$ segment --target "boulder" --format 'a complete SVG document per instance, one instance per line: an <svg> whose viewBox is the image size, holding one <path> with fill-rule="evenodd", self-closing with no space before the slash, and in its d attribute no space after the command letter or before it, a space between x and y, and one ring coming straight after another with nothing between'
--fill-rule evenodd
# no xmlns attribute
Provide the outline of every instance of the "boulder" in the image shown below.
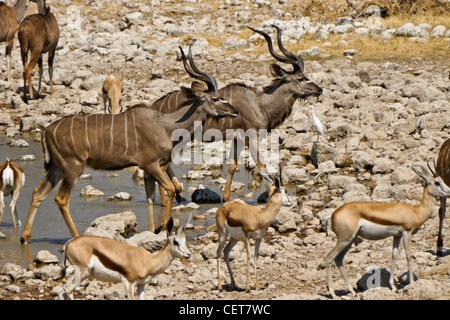
<svg viewBox="0 0 450 320"><path fill-rule="evenodd" d="M192 194L191 198L192 202L205 204L206 203L221 203L221 196L217 193L213 191L208 188L202 188L198 187Z"/></svg>

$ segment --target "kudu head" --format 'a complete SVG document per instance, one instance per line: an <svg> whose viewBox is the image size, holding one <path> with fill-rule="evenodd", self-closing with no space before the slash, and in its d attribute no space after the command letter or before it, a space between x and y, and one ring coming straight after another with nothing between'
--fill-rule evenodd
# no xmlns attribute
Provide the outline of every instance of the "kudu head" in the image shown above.
<svg viewBox="0 0 450 320"><path fill-rule="evenodd" d="M269 51L274 58L281 62L293 65L293 71L287 71L279 65L275 63L270 64L271 73L279 82L288 83L290 84L290 91L298 98L304 98L311 95L319 96L322 92L322 89L316 84L308 79L304 74L304 62L301 56L295 54L285 49L281 40L281 30L277 25L273 25L277 32L277 41L279 48L284 55L280 55L274 50L271 38L268 34L263 31L249 27L251 30L260 34L264 37L268 44Z"/></svg>
<svg viewBox="0 0 450 320"><path fill-rule="evenodd" d="M180 47L181 55L184 66L188 74L195 79L205 82L207 86L207 89L199 82L195 81L191 84L191 88L181 87L181 91L187 99L194 99L199 101L203 110L208 116L212 116L217 118L224 117L235 117L238 113L236 109L227 101L218 94L218 85L216 79L211 75L197 68L193 60L191 46L189 48L188 59L187 59L181 46Z"/></svg>

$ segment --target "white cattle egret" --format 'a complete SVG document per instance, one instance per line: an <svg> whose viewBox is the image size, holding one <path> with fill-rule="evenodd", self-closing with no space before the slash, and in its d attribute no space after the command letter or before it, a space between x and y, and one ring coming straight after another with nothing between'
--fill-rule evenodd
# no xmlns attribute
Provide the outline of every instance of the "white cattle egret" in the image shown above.
<svg viewBox="0 0 450 320"><path fill-rule="evenodd" d="M323 131L323 127L321 122L319 118L315 115L314 111L314 107L312 106L310 106L312 113L313 122L315 130L318 132L317 141L318 141L320 136L319 135L323 136L324 135Z"/></svg>

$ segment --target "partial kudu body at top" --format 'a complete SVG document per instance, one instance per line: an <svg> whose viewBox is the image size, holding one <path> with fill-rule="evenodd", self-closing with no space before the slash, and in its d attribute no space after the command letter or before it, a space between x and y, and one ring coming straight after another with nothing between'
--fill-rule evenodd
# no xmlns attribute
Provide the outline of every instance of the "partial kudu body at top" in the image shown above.
<svg viewBox="0 0 450 320"><path fill-rule="evenodd" d="M41 96L41 83L43 71L42 62L42 53L49 53L48 60L50 83L50 94L54 93L53 86L53 63L56 49L59 39L59 28L55 16L50 11L50 7L46 6L45 0L31 0L38 3L38 14L34 14L26 17L19 25L18 36L21 49L21 56L24 69L23 73L24 87L24 99L27 100L26 94L27 82L28 81L30 99L34 99L34 95L31 80L31 73L38 62L39 67L39 77L38 96ZM28 55L30 51L30 60L27 65Z"/></svg>
<svg viewBox="0 0 450 320"><path fill-rule="evenodd" d="M11 82L11 56L13 45L14 37L17 30L19 24L22 19L28 4L28 0L18 0L14 6L15 7L9 7L6 3L0 2L0 42L6 42L6 54L5 52L6 62L7 80Z"/></svg>
<svg viewBox="0 0 450 320"><path fill-rule="evenodd" d="M121 99L123 88L121 80L117 76L113 75L108 75L103 84L102 88L102 92L104 104L105 113L111 113L115 114L122 111ZM109 106L106 104L109 103Z"/></svg>
<svg viewBox="0 0 450 320"><path fill-rule="evenodd" d="M450 137L441 146L437 161L435 170L434 175L440 176L445 184L450 188ZM442 236L443 228L443 224L445 216L446 210L446 201L447 197L440 197L439 220L439 230L437 242L437 255L443 255L443 234Z"/></svg>
<svg viewBox="0 0 450 320"><path fill-rule="evenodd" d="M34 217L38 207L48 193L62 180L60 188L55 198L57 204L73 237L77 237L78 233L69 213L69 202L70 194L77 179L82 173L86 166L96 169L109 170L116 170L136 165L144 171L145 187L148 204L149 226L150 232L155 230L153 209L155 182L161 185L168 192L169 198L166 217L162 227L164 228L171 215L172 204L175 192L172 182L164 175L164 167L171 161L171 152L175 143L171 140L171 133L177 129L184 129L190 132L194 131L194 121L204 120L209 116L217 117L235 115L235 110L227 102L212 100L210 92L203 92L203 86L193 81L191 88L181 87L181 91L188 99L178 111L168 114L163 114L151 109L146 105L142 104L135 106L120 114L98 114L69 116L57 121L44 129L42 140L47 175L43 181L34 191L29 213L22 235L21 242L25 243L29 238Z"/></svg>
<svg viewBox="0 0 450 320"><path fill-rule="evenodd" d="M303 73L304 65L302 58L286 50L281 43L281 30L275 26L277 32L278 46L284 55L279 55L274 51L271 39L265 32L251 28L250 29L263 35L268 43L269 50L272 56L281 62L293 65L293 71L288 71L274 63L270 63L271 73L275 78L272 85L265 87L263 91L240 84L230 84L218 90L218 95L229 101L238 112L238 116L233 118L207 119L202 131L215 128L221 131L223 137L230 138L226 133L226 129L233 129L236 133L233 138L235 142L233 149L234 163L229 165L229 174L223 195L223 201L229 200L232 179L237 167L237 161L244 145L245 136L239 133L254 130L256 134L249 138L249 146L252 157L259 168L263 169L266 175L265 162L260 155L259 146L259 129L265 129L269 131L276 128L291 114L293 105L296 99L314 95L319 96L323 90L316 84L309 80ZM176 96L167 96L166 100L152 106L161 112L171 112L180 106L175 102ZM198 69L194 69L194 73L201 74ZM236 142L241 139L241 143Z"/></svg>

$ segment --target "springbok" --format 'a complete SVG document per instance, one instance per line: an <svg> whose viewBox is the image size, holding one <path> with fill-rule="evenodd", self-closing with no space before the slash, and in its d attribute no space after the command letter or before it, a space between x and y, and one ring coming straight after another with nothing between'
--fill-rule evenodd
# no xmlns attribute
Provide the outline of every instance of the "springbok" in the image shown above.
<svg viewBox="0 0 450 320"><path fill-rule="evenodd" d="M27 93L27 80L28 82L30 99L34 99L34 96L31 79L32 71L38 62L39 68L39 76L38 97L41 97L41 83L43 71L42 60L43 53L48 53L48 62L50 82L50 94L54 93L53 84L53 63L57 46L59 39L59 28L55 17L46 4L45 0L31 0L38 3L38 14L34 14L26 17L19 25L18 34L21 50L21 55L24 71L23 70L24 89L24 100L27 100L26 91ZM30 53L30 59L27 65L28 53Z"/></svg>
<svg viewBox="0 0 450 320"><path fill-rule="evenodd" d="M28 4L28 0L18 0L15 5L11 9L6 3L0 2L0 42L6 42L6 51L5 55L6 59L7 79L9 81L11 81L11 66L12 60L11 56L12 52L14 38L19 24L23 17Z"/></svg>
<svg viewBox="0 0 450 320"><path fill-rule="evenodd" d="M450 188L450 137L442 145L440 149L437 162L435 169L436 172L433 174L440 176L445 184ZM439 230L437 242L437 255L441 256L443 253L443 226L446 210L446 198L450 196L445 197L441 196L440 198L439 219Z"/></svg>
<svg viewBox="0 0 450 320"><path fill-rule="evenodd" d="M172 150L176 142L171 139L172 133L177 129L182 129L192 135L194 130L194 122L210 117L235 116L236 111L227 101L213 99L211 92L204 92L201 84L194 81L190 88L181 87L181 91L187 99L181 108L174 113L163 114L151 109L145 104L136 105L119 114L99 114L67 116L46 127L42 133L42 142L47 175L39 186L34 190L29 213L22 235L21 242L27 243L35 214L40 204L57 183L62 180L60 188L55 198L57 204L73 237L79 235L70 215L69 208L70 195L76 181L86 166L96 169L109 170L117 170L136 165L144 171L145 190L148 204L149 230L155 232L154 217L154 197L155 181L168 192L168 203L165 221L162 225L163 230L170 217L175 190L173 184L164 174L164 169L171 160Z"/></svg>
<svg viewBox="0 0 450 320"><path fill-rule="evenodd" d="M223 250L233 289L237 288L236 287L229 259L230 252L234 245L239 241L243 241L247 256L246 291L250 291L249 272L250 274L250 239L255 239L254 266L255 288L259 290L259 284L257 278L257 261L259 248L262 240L268 228L276 216L279 212L282 205L291 205L290 199L282 187L281 174L280 169L280 181L278 178L264 175L263 177L268 180L270 184L268 188L269 199L264 209L237 201L228 201L216 210L216 221L217 231L219 235L219 243L217 255L218 290L222 290L220 271L221 254ZM230 240L224 250L223 249L229 233L230 235Z"/></svg>
<svg viewBox="0 0 450 320"><path fill-rule="evenodd" d="M175 258L188 259L192 255L187 245L184 230L187 223L182 227L177 229L172 234L173 224L172 216L167 223L167 239L164 248L158 252L152 254L144 248L132 246L110 238L82 235L67 242L64 248L65 256L64 265L67 259L74 267L74 274L68 278L59 295L60 299L67 298L73 299L73 291L83 281L87 278L116 283L122 282L129 300L135 300L135 286L137 286L138 300L144 300L144 292L145 286L151 279L164 271Z"/></svg>
<svg viewBox="0 0 450 320"><path fill-rule="evenodd" d="M14 226L14 230L17 230L17 224L21 227L21 222L18 216L16 209L16 203L19 197L21 189L25 183L25 175L22 169L13 162L9 160L0 165L0 226L2 221L4 213L4 195L6 196L11 195L12 199L10 205L11 214L13 221Z"/></svg>
<svg viewBox="0 0 450 320"><path fill-rule="evenodd" d="M298 98L305 98L309 96L318 96L323 92L319 86L308 79L304 74L304 63L302 58L284 48L281 41L281 30L277 26L273 26L277 31L277 44L284 55L279 55L274 51L271 38L265 32L248 27L253 31L263 35L267 42L269 50L272 56L279 61L293 66L293 71L287 71L274 62L270 64L271 73L275 78L271 86L264 87L262 91L258 88L253 88L237 83L228 85L218 90L218 95L229 101L238 112L238 116L234 118L222 119L207 119L203 127L203 131L210 129L217 129L221 132L223 137L234 141L233 152L233 163L229 165L229 174L222 197L224 201L229 200L232 180L237 167L239 156L244 146L245 139L248 138L251 155L259 169L263 169L262 173L267 173L264 160L259 152L259 129L265 129L269 131L276 128L291 114L294 103ZM160 112L171 112L180 106L171 102L175 97L168 98L153 106ZM194 72L200 76L204 73L194 66ZM232 129L234 136L226 133L227 129ZM249 134L247 138L244 133L253 132L257 134Z"/></svg>
<svg viewBox="0 0 450 320"><path fill-rule="evenodd" d="M408 267L408 275L410 282L414 281L410 258L410 250L411 235L416 233L422 224L426 222L432 215L435 197L449 196L450 192L441 177L429 173L422 165L420 172L413 168L414 172L425 181L421 203L414 205L410 205L402 203L353 202L345 204L335 210L331 216L331 226L338 239L336 244L318 267L327 269L328 287L330 294L334 299L335 295L332 285L331 264L335 262L349 291L355 296L355 292L349 283L343 265L344 257L354 241L358 236L371 240L379 240L393 236L393 243L392 262L389 282L392 290L396 289L394 282L394 271L400 239L403 239Z"/></svg>
<svg viewBox="0 0 450 320"><path fill-rule="evenodd" d="M122 83L119 78L114 75L108 75L103 84L102 90L105 112L116 114L122 111L121 98L122 92L123 90ZM109 102L109 106L107 106L107 102Z"/></svg>

